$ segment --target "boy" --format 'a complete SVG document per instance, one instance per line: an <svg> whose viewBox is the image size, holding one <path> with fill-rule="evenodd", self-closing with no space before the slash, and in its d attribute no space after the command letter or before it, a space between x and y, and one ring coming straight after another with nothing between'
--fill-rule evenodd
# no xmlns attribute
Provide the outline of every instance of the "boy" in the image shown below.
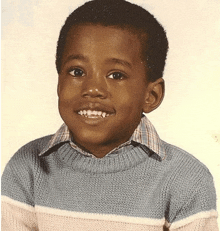
<svg viewBox="0 0 220 231"><path fill-rule="evenodd" d="M67 19L60 33L57 49L56 64L59 77L58 86L59 108L60 114L65 123L54 135L41 138L24 146L14 155L5 169L2 181L2 226L3 230L125 230L218 230L217 225L216 198L212 177L207 168L186 152L161 140L150 122L142 113L149 113L160 105L164 95L164 82L162 78L168 47L167 39L164 30L154 17L142 8L122 0L95 0L85 4L74 11Z"/></svg>

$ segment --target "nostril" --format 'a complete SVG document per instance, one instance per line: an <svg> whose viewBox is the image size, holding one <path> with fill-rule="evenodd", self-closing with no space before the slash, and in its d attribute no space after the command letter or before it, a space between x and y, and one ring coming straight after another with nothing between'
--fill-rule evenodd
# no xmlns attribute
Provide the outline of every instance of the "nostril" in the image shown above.
<svg viewBox="0 0 220 231"><path fill-rule="evenodd" d="M107 96L107 91L104 89L92 88L88 88L90 89L85 89L83 92L82 96L85 97L93 97L91 98L95 97L93 98L97 97L102 98L106 98Z"/></svg>
<svg viewBox="0 0 220 231"><path fill-rule="evenodd" d="M91 94L94 90L94 92L98 92L99 91L96 87L96 89L90 89L89 91Z"/></svg>
<svg viewBox="0 0 220 231"><path fill-rule="evenodd" d="M96 75L88 76L88 78L85 78L83 82L82 89L82 96L85 97L90 97L94 98L97 97L102 98L106 98L108 94L108 89L107 85L106 80L103 76L99 76L98 74Z"/></svg>

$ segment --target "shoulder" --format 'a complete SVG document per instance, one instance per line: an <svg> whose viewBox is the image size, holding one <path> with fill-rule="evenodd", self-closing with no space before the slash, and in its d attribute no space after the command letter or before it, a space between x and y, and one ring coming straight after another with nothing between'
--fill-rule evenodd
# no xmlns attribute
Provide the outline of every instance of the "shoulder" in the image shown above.
<svg viewBox="0 0 220 231"><path fill-rule="evenodd" d="M5 175L14 174L14 175L19 174L21 175L28 174L31 172L37 171L37 169L40 164L41 160L39 156L40 153L48 143L53 135L49 135L34 140L26 144L19 149L11 158L7 164L4 170L3 175L3 180Z"/></svg>
<svg viewBox="0 0 220 231"><path fill-rule="evenodd" d="M189 171L193 170L192 172L199 175L203 174L212 176L211 175L209 170L204 164L191 154L188 152L178 147L165 142L166 141L162 141L165 149L166 156L165 161L180 171L184 171L186 174L188 170Z"/></svg>
<svg viewBox="0 0 220 231"><path fill-rule="evenodd" d="M169 183L170 194L176 200L174 201L182 202L186 203L187 199L191 200L200 198L204 205L203 199L206 197L210 199L207 199L212 205L214 208L215 200L215 190L214 185L213 178L208 168L201 162L191 154L173 145L164 142L165 147L167 155L165 160L166 166L169 170Z"/></svg>
<svg viewBox="0 0 220 231"><path fill-rule="evenodd" d="M11 158L7 164L5 168L2 177L3 182L5 178L11 178L7 176L21 177L19 176L31 175L37 169L37 165L39 165L40 161L39 155L40 153L50 140L52 136L53 135L49 135L34 140L21 147Z"/></svg>
<svg viewBox="0 0 220 231"><path fill-rule="evenodd" d="M169 203L166 216L169 222L173 222L193 215L194 214L202 213L206 211L212 211L216 210L216 196L213 178L209 170L205 165L192 155L178 147L169 144L163 141L167 156L164 162L168 171L168 179L166 183L167 195L169 199Z"/></svg>
<svg viewBox="0 0 220 231"><path fill-rule="evenodd" d="M194 196L198 198L205 195L209 198L212 205L214 206L216 197L215 193L215 189L214 185L213 178L208 168L201 162L191 154L173 145L164 142L165 149L167 155L165 161L164 159L164 164L166 168L168 177L167 180L167 187L169 190L169 194L178 202L182 201L185 203L186 198L192 198Z"/></svg>
<svg viewBox="0 0 220 231"><path fill-rule="evenodd" d="M30 153L39 154L48 143L52 137L54 135L49 135L47 136L46 136L36 139L32 141L31 141L20 148L17 152L18 153L26 153L26 152Z"/></svg>
<svg viewBox="0 0 220 231"><path fill-rule="evenodd" d="M11 158L6 166L6 168L9 167L14 168L12 167L17 167L21 165L25 165L23 167L25 168L27 163L36 160L36 159L45 146L47 145L50 140L52 136L53 135L48 135L34 140L26 144L19 149Z"/></svg>
<svg viewBox="0 0 220 231"><path fill-rule="evenodd" d="M16 163L17 164L24 159L26 161L30 161L36 158L37 158L40 153L48 143L50 140L52 136L53 135L48 135L34 140L28 143L23 146L13 155L8 164L11 165L13 165L15 161Z"/></svg>
<svg viewBox="0 0 220 231"><path fill-rule="evenodd" d="M26 203L33 206L34 190L34 186L38 180L41 171L39 171L42 164L40 157L39 159L39 154L46 144L48 143L52 136L50 135L35 140L28 143L19 149L12 157L6 166L3 173L2 178L2 195L6 196L15 200Z"/></svg>

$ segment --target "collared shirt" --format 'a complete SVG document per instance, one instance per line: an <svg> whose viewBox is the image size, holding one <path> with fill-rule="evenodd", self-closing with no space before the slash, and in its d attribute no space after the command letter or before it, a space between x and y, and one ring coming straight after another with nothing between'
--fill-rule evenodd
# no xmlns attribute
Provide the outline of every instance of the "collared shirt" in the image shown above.
<svg viewBox="0 0 220 231"><path fill-rule="evenodd" d="M138 126L128 141L120 145L108 153L106 156L111 154L113 153L120 148L127 147L125 146L131 145L132 141L140 144L148 148L156 154L162 159L166 158L165 157L165 152L164 147L161 140L158 135L154 127L151 122L150 122L146 116L143 116ZM53 147L59 144L69 142L72 148L80 152L81 154L95 158L96 158L94 155L83 150L75 144L72 140L71 134L66 124L64 123L60 128L52 137L41 153L39 155L41 156L45 154Z"/></svg>

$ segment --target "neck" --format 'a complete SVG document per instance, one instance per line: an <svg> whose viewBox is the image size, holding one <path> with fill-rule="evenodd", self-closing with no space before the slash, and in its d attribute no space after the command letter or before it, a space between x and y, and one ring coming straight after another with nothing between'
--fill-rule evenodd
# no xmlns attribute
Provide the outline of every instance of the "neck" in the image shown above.
<svg viewBox="0 0 220 231"><path fill-rule="evenodd" d="M80 145L80 144L75 142L79 148L80 147L83 150L94 155L94 156L98 158L102 158L114 149L118 147L120 145L124 143L130 139L126 139L121 142L115 143L109 143L102 145L92 144L88 144Z"/></svg>

